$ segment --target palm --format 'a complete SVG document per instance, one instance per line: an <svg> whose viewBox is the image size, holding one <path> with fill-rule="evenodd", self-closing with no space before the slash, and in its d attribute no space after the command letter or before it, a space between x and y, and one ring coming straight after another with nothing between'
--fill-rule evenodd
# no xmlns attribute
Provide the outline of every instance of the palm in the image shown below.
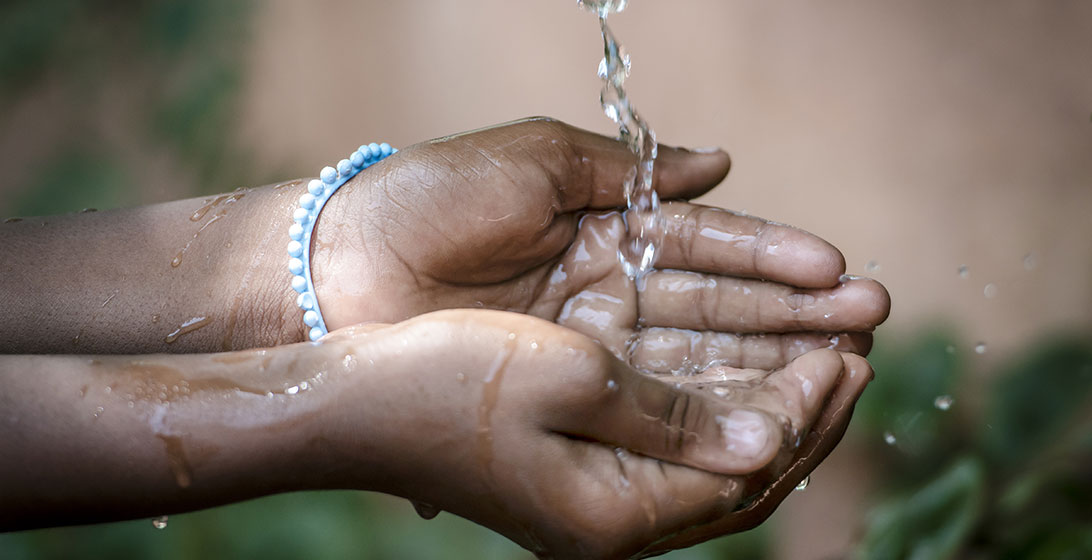
<svg viewBox="0 0 1092 560"><path fill-rule="evenodd" d="M617 142L550 122L530 121L413 146L346 188L338 207L351 214L331 228L319 221L316 244L335 249L317 252L313 264L327 321L333 328L362 321L395 322L437 309L479 307L517 311L549 319L595 338L619 356L649 370L672 370L717 360L739 367L776 367L809 349L826 346L867 354L870 330L886 316L886 295L878 284L863 280L837 285L843 264L837 250L809 234L754 218L680 202L664 204L668 232L658 266L677 270L652 272L639 290L622 272L615 255L624 230L618 213L622 176L632 161ZM727 170L727 160L663 149L657 184L665 197L694 197L715 185Z"/></svg>

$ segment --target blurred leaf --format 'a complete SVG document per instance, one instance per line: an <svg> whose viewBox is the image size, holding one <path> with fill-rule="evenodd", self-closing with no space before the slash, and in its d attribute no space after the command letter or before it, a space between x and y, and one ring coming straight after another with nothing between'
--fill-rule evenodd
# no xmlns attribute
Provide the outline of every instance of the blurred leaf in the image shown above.
<svg viewBox="0 0 1092 560"><path fill-rule="evenodd" d="M1092 557L1092 525L1057 528L1044 538L1038 546L1023 557L1029 560L1085 560Z"/></svg>
<svg viewBox="0 0 1092 560"><path fill-rule="evenodd" d="M942 332L932 332L915 339L908 345L889 342L876 343L877 351L870 358L877 376L866 390L857 406L855 414L855 430L863 431L870 445L883 445L885 432L895 436L895 446L904 454L926 459L920 462L899 461L902 467L926 466L931 469L933 465L929 459L938 456L943 449L943 439L954 434L943 429L944 423L951 421L951 413L936 410L934 400L941 395L951 395L960 379L960 364L949 335Z"/></svg>
<svg viewBox="0 0 1092 560"><path fill-rule="evenodd" d="M984 420L982 439L991 458L998 462L1003 469L1011 471L1028 461L1039 461L1040 456L1049 446L1055 455L1064 455L1067 451L1058 446L1074 448L1087 444L1089 418L1085 417L1083 422L1077 422L1078 413L1089 410L1089 405L1092 400L1092 346L1085 342L1075 341L1061 341L1036 351L1004 373L994 385ZM1060 437L1064 434L1072 434L1068 438Z"/></svg>
<svg viewBox="0 0 1092 560"><path fill-rule="evenodd" d="M13 93L27 86L49 69L49 63L60 51L68 26L77 11L77 2L73 0L42 1L38 0L21 0L0 3L0 93L5 94Z"/></svg>
<svg viewBox="0 0 1092 560"><path fill-rule="evenodd" d="M857 558L874 560L901 559L920 560L950 558L971 535L983 508L985 481L982 465L973 457L964 457L928 484L907 496L893 499L875 508L868 516L866 534L855 554Z"/></svg>

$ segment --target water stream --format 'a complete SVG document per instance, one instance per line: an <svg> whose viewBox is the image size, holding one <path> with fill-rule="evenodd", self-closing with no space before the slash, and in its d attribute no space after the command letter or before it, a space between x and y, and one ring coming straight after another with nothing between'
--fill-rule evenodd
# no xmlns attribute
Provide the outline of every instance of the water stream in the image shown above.
<svg viewBox="0 0 1092 560"><path fill-rule="evenodd" d="M600 94L600 100L605 114L619 126L619 137L635 155L635 164L625 178L624 189L628 210L624 213L625 235L619 246L619 258L624 270L630 278L638 280L651 270L655 262L657 249L662 243L664 229L659 200L653 184L654 166L657 155L657 146L654 132L641 117L627 97L624 83L630 72L630 58L621 44L616 40L607 23L608 14L622 12L628 0L578 0L578 4L598 15L604 46L604 55L599 64L598 73L604 84Z"/></svg>

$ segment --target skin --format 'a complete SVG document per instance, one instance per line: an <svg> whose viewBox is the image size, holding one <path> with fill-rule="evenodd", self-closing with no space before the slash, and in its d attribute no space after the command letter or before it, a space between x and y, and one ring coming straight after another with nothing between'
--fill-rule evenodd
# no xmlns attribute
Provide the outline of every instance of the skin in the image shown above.
<svg viewBox="0 0 1092 560"><path fill-rule="evenodd" d="M656 187L665 201L666 234L656 271L635 283L622 274L615 255L621 236L622 181L633 159L619 142L548 119L530 119L414 145L360 173L330 200L316 227L311 267L327 325L341 329L319 345L301 344L303 327L289 285L284 231L305 181L137 208L0 223L10 278L0 289L0 350L10 353L136 354L214 352L271 346L247 353L95 358L24 356L0 357L0 375L12 390L0 395L6 422L0 444L0 526L9 529L107 520L185 511L277 492L311 488L353 488L388 492L483 523L544 557L620 557L658 553L759 524L836 443L871 372L865 360L873 328L886 318L890 301L884 288L870 279L843 279L844 259L829 243L798 229L687 202L714 187L729 170L727 154L660 147ZM725 441L725 426L763 442L749 447ZM294 395L277 393L308 379L312 388Z"/></svg>
<svg viewBox="0 0 1092 560"><path fill-rule="evenodd" d="M311 263L319 302L331 330L362 322L394 323L436 309L480 307L516 311L558 322L598 339L622 357L627 341L659 337L658 328L693 329L704 337L696 352L714 345L738 367L777 367L803 351L831 345L828 336L839 336L835 349L866 354L871 344L870 331L886 317L890 299L881 285L865 278L839 282L845 260L835 247L802 230L681 201L707 192L722 180L731 164L725 152L691 152L661 145L656 185L665 201L666 237L658 267L692 272L668 290L655 272L640 292L615 266L623 179L633 159L622 143L548 119L531 119L414 145L360 173L330 200L317 223ZM8 312L0 320L0 351L8 353L90 353L213 352L303 341L304 333L286 265L286 225L306 182L295 182L131 209L36 218L0 224L5 262L17 263L0 289L0 302ZM581 310L615 300L608 323L581 321ZM687 303L698 297L718 310L704 317L686 313L703 308Z"/></svg>
<svg viewBox="0 0 1092 560"><path fill-rule="evenodd" d="M485 310L450 310L423 315L392 326L348 327L314 343L221 354L88 357L64 356L9 356L0 358L0 378L3 382L0 453L0 528L7 530L175 513L291 490L346 488L386 492L490 526L543 558L610 558L652 554L743 528L765 513L739 508L749 496L778 494L821 457L801 452L782 438L807 433L829 436L873 374L861 357L826 349L813 351L772 372L718 367L675 387L634 370L593 340L570 329L525 315ZM708 389L724 385L738 390L719 398ZM746 378L755 382L742 389L731 381Z"/></svg>

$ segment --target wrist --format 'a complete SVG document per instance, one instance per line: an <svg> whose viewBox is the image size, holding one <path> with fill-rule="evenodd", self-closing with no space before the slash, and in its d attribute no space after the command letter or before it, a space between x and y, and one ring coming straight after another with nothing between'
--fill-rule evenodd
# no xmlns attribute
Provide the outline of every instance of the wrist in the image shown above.
<svg viewBox="0 0 1092 560"><path fill-rule="evenodd" d="M284 252L287 237L285 233L291 219L293 209L301 190L305 188L306 180L297 180L271 187L264 187L251 191L248 202L253 208L224 242L224 246L235 248L230 253L237 255L238 261L221 269L216 282L223 296L224 318L224 333L221 345L212 351L227 351L259 347L263 348L305 341L304 326L301 321L303 312L296 306L295 293L290 287L291 276L285 266L288 259Z"/></svg>

